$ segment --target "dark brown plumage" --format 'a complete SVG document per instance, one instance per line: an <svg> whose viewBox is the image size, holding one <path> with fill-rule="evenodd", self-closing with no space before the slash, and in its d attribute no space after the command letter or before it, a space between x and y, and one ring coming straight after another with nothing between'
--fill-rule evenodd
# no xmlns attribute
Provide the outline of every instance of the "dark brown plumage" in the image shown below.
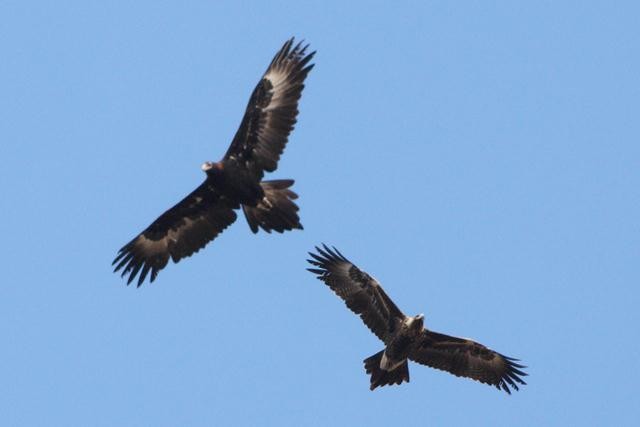
<svg viewBox="0 0 640 427"><path fill-rule="evenodd" d="M202 167L206 175L205 181L184 199L158 217L153 223L121 249L113 262L116 271L122 270L122 276L128 275L128 285L138 276L138 287L142 284L148 274L152 283L171 258L176 263L201 249L237 219L236 209L242 208L251 229L255 234L259 230L282 232L302 228L297 212L299 207L293 202L298 196L289 188L295 183L292 179L262 181L265 172L272 172L277 169L277 164L296 122L298 103L304 87L304 81L313 66L310 62L316 52L306 53L307 47L290 39L282 47L273 59L251 96L241 123L225 156L218 162L205 162Z"/></svg>
<svg viewBox="0 0 640 427"><path fill-rule="evenodd" d="M520 369L526 368L518 363L517 359L504 356L472 340L454 337L434 332L424 328L424 315L405 316L387 295L378 282L347 259L336 248L330 249L325 245L321 248L316 247L317 253L309 253L312 259L307 260L315 267L307 269L314 273L345 301L347 307L360 316L365 324L385 345L385 349L364 360L366 372L371 375L370 384L371 390L383 385L400 384L404 381L409 381L408 360L448 372L457 376L470 378L496 387L510 394L512 389L519 390L518 384L526 384L521 377L528 375Z"/></svg>

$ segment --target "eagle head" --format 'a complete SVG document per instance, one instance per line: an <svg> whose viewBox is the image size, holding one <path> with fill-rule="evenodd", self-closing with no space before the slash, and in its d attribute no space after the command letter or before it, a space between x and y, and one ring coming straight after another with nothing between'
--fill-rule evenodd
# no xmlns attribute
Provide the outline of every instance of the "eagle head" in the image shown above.
<svg viewBox="0 0 640 427"><path fill-rule="evenodd" d="M423 320L425 315L419 314L415 316L406 316L403 322L403 328L406 330L417 331L422 331L424 324Z"/></svg>
<svg viewBox="0 0 640 427"><path fill-rule="evenodd" d="M412 323L411 327L418 330L422 330L424 326L424 316L423 314L419 314L414 317L414 321Z"/></svg>
<svg viewBox="0 0 640 427"><path fill-rule="evenodd" d="M223 166L221 162L216 162L206 161L201 165L201 169L206 173L208 174L218 172L222 170Z"/></svg>

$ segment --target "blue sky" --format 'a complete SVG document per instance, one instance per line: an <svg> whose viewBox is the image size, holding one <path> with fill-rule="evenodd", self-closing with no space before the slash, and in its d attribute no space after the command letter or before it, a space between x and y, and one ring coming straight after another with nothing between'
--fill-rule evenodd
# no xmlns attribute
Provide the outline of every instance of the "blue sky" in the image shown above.
<svg viewBox="0 0 640 427"><path fill-rule="evenodd" d="M126 2L3 2L0 6L0 108L1 260L0 334L3 338L0 410L5 425L160 426L191 425L387 425L391 422L424 425L635 425L640 412L636 395L640 374L639 313L640 126L638 121L640 81L639 5L635 2L339 2ZM280 45L292 35L305 38L318 53L301 102L299 121L274 178L295 178L304 231L280 235L252 234L242 219L196 256L166 268L152 285L128 288L109 266L119 248L202 181L201 162L221 158L239 123L251 90ZM322 241L334 246L377 279L407 314L425 313L426 326L440 332L473 338L528 365L528 385L513 396L412 363L410 384L370 392L361 361L383 346L331 292L305 270L306 252Z"/></svg>

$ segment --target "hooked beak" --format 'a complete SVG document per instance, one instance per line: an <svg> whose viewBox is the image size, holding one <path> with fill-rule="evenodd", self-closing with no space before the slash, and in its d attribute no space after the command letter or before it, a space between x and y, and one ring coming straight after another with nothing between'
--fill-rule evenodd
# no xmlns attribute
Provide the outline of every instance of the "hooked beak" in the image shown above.
<svg viewBox="0 0 640 427"><path fill-rule="evenodd" d="M213 166L212 162L208 161L206 162L204 162L201 166L202 171L206 172L206 171L210 170Z"/></svg>

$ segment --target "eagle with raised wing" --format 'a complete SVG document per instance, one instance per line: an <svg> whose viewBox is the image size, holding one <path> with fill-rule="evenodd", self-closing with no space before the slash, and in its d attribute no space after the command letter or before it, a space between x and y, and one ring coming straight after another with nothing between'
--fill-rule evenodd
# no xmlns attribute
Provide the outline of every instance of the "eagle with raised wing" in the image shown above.
<svg viewBox="0 0 640 427"><path fill-rule="evenodd" d="M122 276L128 275L128 285L138 276L138 287L142 284L148 274L152 283L158 274L167 264L170 258L176 263L200 250L237 219L236 209L242 209L251 230L256 234L260 228L269 233L273 231L281 233L287 230L302 229L295 200L298 196L289 188L295 183L292 179L261 181L265 172L274 172L290 134L294 127L298 113L298 103L303 90L306 77L314 65L310 63L315 53L306 53L308 45L294 44L293 38L286 42L275 56L251 95L245 114L228 150L219 162L206 162L201 166L206 175L205 181L184 199L161 215L131 241L121 248L112 264L116 271L122 269Z"/></svg>
<svg viewBox="0 0 640 427"><path fill-rule="evenodd" d="M470 378L503 390L510 394L512 389L519 390L518 384L526 384L521 377L528 375L521 370L526 367L518 364L518 360L505 356L469 339L453 337L425 329L423 315L407 316L390 299L377 281L352 263L335 248L331 249L324 244L322 248L316 247L317 253L308 253L312 257L307 261L315 267L307 269L315 274L339 296L354 313L358 314L366 325L386 345L383 350L364 360L365 370L370 376L370 390L380 386L398 384L409 381L408 360L448 372L457 376Z"/></svg>

